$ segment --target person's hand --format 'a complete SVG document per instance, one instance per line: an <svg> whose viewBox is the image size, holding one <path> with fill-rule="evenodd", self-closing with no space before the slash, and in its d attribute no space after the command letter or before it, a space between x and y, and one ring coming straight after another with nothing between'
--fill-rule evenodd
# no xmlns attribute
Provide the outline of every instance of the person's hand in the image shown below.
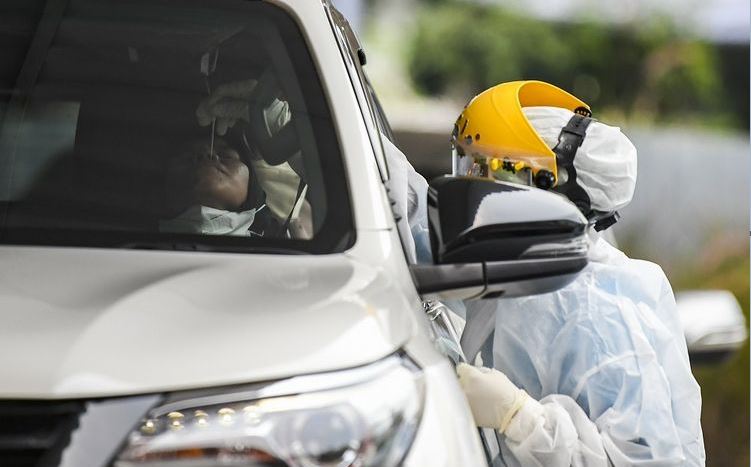
<svg viewBox="0 0 751 467"><path fill-rule="evenodd" d="M210 95L202 100L197 108L196 113L199 125L203 127L211 125L216 118L216 133L221 136L225 135L229 128L234 127L238 120L249 122L250 118L249 111L250 101L257 84L255 79L246 80L222 84L216 87Z"/></svg>
<svg viewBox="0 0 751 467"><path fill-rule="evenodd" d="M456 368L456 372L459 378L459 382L467 398L477 426L497 429L503 433L510 422L529 397L525 392L514 385L505 374L497 370L483 367L479 368L461 362Z"/></svg>

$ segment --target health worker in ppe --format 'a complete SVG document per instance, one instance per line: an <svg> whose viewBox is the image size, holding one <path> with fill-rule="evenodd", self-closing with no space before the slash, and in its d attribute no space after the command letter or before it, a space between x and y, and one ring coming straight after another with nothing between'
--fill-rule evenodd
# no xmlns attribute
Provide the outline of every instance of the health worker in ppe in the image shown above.
<svg viewBox="0 0 751 467"><path fill-rule="evenodd" d="M617 221L617 211L631 202L636 180L636 149L620 130L592 119L586 103L546 82L520 81L500 84L474 97L458 118L453 134L454 174L490 177L549 189L570 199L591 222L589 264L572 283L556 292L528 297L466 302L466 314L494 312L496 321L492 343L492 369L461 364L456 368L477 424L500 431L503 462L510 466L704 466L705 456L700 420L701 392L693 376L671 286L658 264L631 259L603 239L600 233Z"/></svg>
<svg viewBox="0 0 751 467"><path fill-rule="evenodd" d="M430 250L430 244L427 213L427 197L428 183L411 165L404 154L385 135L381 135L384 153L388 167L390 176L387 186L400 237L402 241L407 259L411 264L432 262L432 254Z"/></svg>
<svg viewBox="0 0 751 467"><path fill-rule="evenodd" d="M269 140L280 134L290 122L291 116L288 103L278 98L271 100L270 104L261 108L257 132L249 130L258 81L253 79L222 84L199 103L196 114L199 125L215 131L213 142L208 138L190 143L186 148L168 161L165 190L168 218L160 222L160 230L165 232L246 236L289 236L293 238L311 238L312 232L310 206L305 199L307 187L287 161L278 161L274 166L265 161L250 134L257 135L260 130Z"/></svg>

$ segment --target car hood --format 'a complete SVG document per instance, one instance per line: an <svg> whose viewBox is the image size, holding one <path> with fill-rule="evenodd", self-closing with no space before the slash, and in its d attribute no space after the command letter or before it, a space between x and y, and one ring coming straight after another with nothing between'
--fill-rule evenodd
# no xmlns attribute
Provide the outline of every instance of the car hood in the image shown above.
<svg viewBox="0 0 751 467"><path fill-rule="evenodd" d="M51 398L108 396L243 383L356 366L376 360L397 350L408 338L414 325L414 316L406 312L406 298L400 297L389 278L379 269L342 255L318 256L251 255L23 247L1 247L0 258L0 398Z"/></svg>

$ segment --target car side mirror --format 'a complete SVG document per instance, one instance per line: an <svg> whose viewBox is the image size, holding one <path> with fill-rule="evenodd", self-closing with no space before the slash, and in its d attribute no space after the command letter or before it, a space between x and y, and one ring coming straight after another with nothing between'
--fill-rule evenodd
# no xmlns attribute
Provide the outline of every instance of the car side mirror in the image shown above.
<svg viewBox="0 0 751 467"><path fill-rule="evenodd" d="M689 354L692 363L715 363L725 361L735 354L743 345L747 337L747 331L745 319L738 301L733 294L725 290L693 290L675 294L679 315L683 327Z"/></svg>
<svg viewBox="0 0 751 467"><path fill-rule="evenodd" d="M587 264L588 243L586 237L587 221L575 205L559 195L534 188L480 178L447 176L432 180L428 192L428 208L429 226L434 265L413 265L412 271L419 292L427 299L455 299L513 297L551 292L570 283Z"/></svg>

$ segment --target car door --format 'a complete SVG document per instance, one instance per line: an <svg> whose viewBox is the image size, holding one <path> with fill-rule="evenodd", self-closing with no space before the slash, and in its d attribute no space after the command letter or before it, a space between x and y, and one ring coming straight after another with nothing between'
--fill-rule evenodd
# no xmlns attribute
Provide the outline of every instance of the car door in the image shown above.
<svg viewBox="0 0 751 467"><path fill-rule="evenodd" d="M370 120L372 132L370 137L378 140L374 145L384 183L388 181L388 168L384 154L381 137L387 138L396 145L394 134L373 87L363 67L366 61L365 53L356 36L347 21L335 8L330 7L330 17L347 63L353 85L358 92L361 108L366 120ZM436 348L451 361L453 365L467 361L460 344L461 326L461 318L443 303L439 301L423 301L423 308L431 324L432 340ZM478 429L488 464L499 465L500 441L496 431L491 429Z"/></svg>

